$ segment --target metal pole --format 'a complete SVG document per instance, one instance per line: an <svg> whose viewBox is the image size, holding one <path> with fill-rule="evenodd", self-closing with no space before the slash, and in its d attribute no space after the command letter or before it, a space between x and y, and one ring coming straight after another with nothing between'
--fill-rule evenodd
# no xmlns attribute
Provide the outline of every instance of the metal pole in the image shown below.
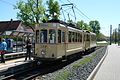
<svg viewBox="0 0 120 80"><path fill-rule="evenodd" d="M120 23L118 26L118 47L120 44Z"/></svg>
<svg viewBox="0 0 120 80"><path fill-rule="evenodd" d="M117 31L116 30L118 29L115 29L115 45L117 41L117 33L116 35Z"/></svg>
<svg viewBox="0 0 120 80"><path fill-rule="evenodd" d="M112 25L110 25L110 44L111 46L112 37L111 39L112 31Z"/></svg>

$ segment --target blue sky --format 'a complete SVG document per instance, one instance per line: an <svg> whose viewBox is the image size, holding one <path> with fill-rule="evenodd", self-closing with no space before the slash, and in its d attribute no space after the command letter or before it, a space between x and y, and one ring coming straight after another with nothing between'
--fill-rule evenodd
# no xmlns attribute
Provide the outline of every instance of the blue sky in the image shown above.
<svg viewBox="0 0 120 80"><path fill-rule="evenodd" d="M79 20L84 20L84 22L89 23L90 20L98 20L100 22L101 28L101 32L106 35L108 36L109 34L109 28L111 24L113 27L113 29L118 27L118 25L120 22L120 0L68 0L71 2L75 4L78 9L79 7L79 10L81 10L86 16L90 18L91 19L89 19L84 16L79 12L79 13L78 15L78 11L76 8L75 10L76 14L75 12L77 18L77 22ZM11 18L15 20L17 19L16 16L16 14L18 10L14 10L12 5L16 4L17 3L15 2L19 0L0 0L0 21L10 20ZM70 3L66 0L57 0L61 3L60 4ZM72 11L67 11L70 13L73 15ZM72 17L70 18L74 20L74 18Z"/></svg>

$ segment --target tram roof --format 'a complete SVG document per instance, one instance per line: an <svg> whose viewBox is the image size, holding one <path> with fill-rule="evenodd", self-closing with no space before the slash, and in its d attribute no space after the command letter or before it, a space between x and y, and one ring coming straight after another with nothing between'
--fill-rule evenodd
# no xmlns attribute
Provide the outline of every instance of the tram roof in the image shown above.
<svg viewBox="0 0 120 80"><path fill-rule="evenodd" d="M47 22L45 22L49 24L49 23L53 24L51 23L55 24L53 23L59 23L60 25L61 26L66 27L70 30L68 31L78 31L82 32L84 31L78 28L73 24L71 23L67 23L63 21L57 20L50 20Z"/></svg>
<svg viewBox="0 0 120 80"><path fill-rule="evenodd" d="M91 32L90 33L90 34L95 35L97 35L95 33Z"/></svg>

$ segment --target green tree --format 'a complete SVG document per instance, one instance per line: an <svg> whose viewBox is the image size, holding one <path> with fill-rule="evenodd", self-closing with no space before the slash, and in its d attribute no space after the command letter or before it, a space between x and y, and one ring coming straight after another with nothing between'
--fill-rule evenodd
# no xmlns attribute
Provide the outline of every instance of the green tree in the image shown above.
<svg viewBox="0 0 120 80"><path fill-rule="evenodd" d="M77 22L77 27L84 30L92 31L91 27L86 23L85 24L83 20Z"/></svg>
<svg viewBox="0 0 120 80"><path fill-rule="evenodd" d="M91 21L90 20L89 25L92 29L92 31L98 35L100 32L100 24L96 19L95 21Z"/></svg>
<svg viewBox="0 0 120 80"><path fill-rule="evenodd" d="M48 1L47 2L49 14L49 19L58 20L59 19L60 11L60 7L58 1L50 0Z"/></svg>
<svg viewBox="0 0 120 80"><path fill-rule="evenodd" d="M91 32L92 32L92 28L88 25L87 30Z"/></svg>
<svg viewBox="0 0 120 80"><path fill-rule="evenodd" d="M31 27L33 31L34 31L33 25L34 27L35 25L40 23L40 21L41 23L44 18L45 20L45 14L44 16L45 10L45 9L42 3L42 0L28 0L25 2L22 0L20 0L16 3L15 8L16 9L20 10L19 11L17 14L17 18L21 20L22 20L23 24L26 26L27 26Z"/></svg>
<svg viewBox="0 0 120 80"><path fill-rule="evenodd" d="M67 23L73 23L73 21L71 20L67 20Z"/></svg>
<svg viewBox="0 0 120 80"><path fill-rule="evenodd" d="M97 41L107 41L108 38L104 35L104 34L100 33L98 35Z"/></svg>
<svg viewBox="0 0 120 80"><path fill-rule="evenodd" d="M83 24L83 29L86 30L88 30L88 24L86 23Z"/></svg>
<svg viewBox="0 0 120 80"><path fill-rule="evenodd" d="M84 25L84 21L82 20L80 21L78 21L77 24L78 28L83 29Z"/></svg>

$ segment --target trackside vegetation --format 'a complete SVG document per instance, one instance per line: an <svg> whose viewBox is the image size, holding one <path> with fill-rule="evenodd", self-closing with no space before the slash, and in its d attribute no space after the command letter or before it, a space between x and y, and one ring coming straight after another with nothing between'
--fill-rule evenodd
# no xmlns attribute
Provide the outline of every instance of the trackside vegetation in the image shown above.
<svg viewBox="0 0 120 80"><path fill-rule="evenodd" d="M96 53L94 54L93 54L90 56L88 56L82 59L80 62L73 65L72 66L73 69L76 69L85 64L89 62L94 58L96 57ZM71 74L75 74L70 72L71 71L66 70L65 69L62 73L58 74L54 80L68 80L68 78Z"/></svg>

